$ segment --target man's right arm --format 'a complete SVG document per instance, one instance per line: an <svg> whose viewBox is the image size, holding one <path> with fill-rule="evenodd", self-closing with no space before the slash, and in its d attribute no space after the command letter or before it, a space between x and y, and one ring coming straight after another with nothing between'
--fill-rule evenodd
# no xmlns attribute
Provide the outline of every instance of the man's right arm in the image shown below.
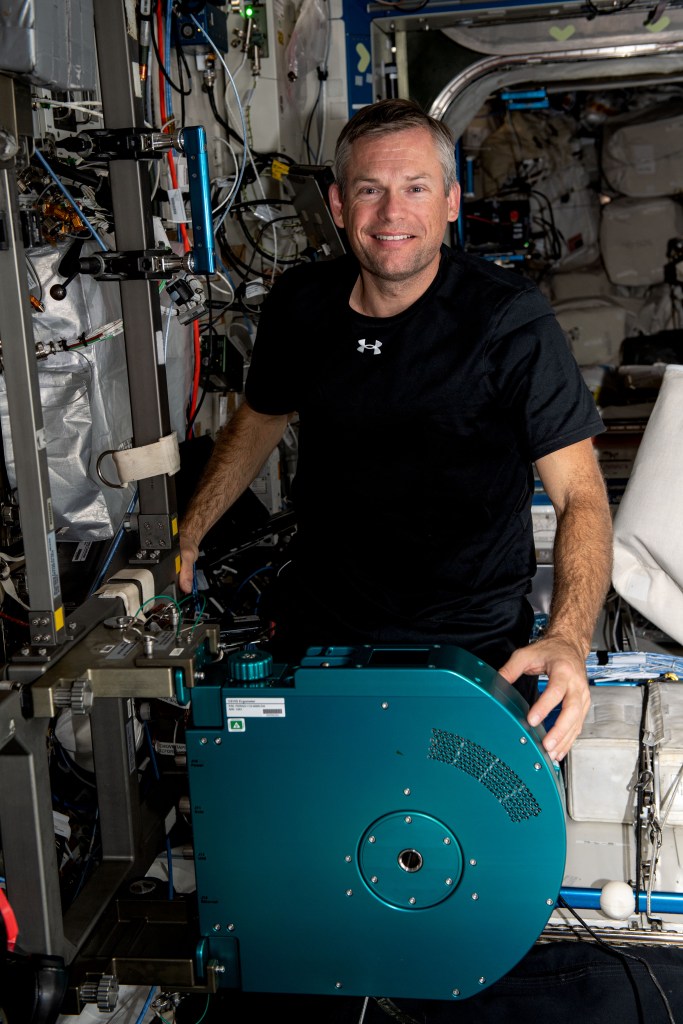
<svg viewBox="0 0 683 1024"><path fill-rule="evenodd" d="M191 500L180 527L181 570L179 576L179 588L186 593L192 592L193 567L199 553L199 544L209 530L255 479L268 457L282 438L289 419L288 414L268 415L258 413L244 401L226 426L218 432L212 453L198 487Z"/></svg>

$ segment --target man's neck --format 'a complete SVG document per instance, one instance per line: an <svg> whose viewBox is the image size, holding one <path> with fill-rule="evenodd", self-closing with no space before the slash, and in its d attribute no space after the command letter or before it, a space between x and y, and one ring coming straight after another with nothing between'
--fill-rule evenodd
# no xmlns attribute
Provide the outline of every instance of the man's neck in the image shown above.
<svg viewBox="0 0 683 1024"><path fill-rule="evenodd" d="M438 262L436 267L424 273L402 281L386 281L368 273L361 267L359 276L352 290L348 303L354 311L367 316L378 318L387 318L401 313L419 299L431 285L438 271Z"/></svg>

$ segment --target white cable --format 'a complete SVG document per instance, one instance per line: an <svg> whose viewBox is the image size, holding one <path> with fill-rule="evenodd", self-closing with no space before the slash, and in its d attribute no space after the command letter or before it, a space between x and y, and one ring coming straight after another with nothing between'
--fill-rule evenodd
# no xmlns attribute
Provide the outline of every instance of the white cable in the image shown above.
<svg viewBox="0 0 683 1024"><path fill-rule="evenodd" d="M229 301L231 304L234 300L235 294L234 289L229 280L221 271L215 270L214 275L225 282L228 287L227 291L219 287L212 281L212 288L222 294L228 294L230 297Z"/></svg>
<svg viewBox="0 0 683 1024"><path fill-rule="evenodd" d="M55 100L41 98L33 101L39 105L60 108L65 108L77 111L102 119L103 115L100 111L92 109L80 103L65 101L60 102Z"/></svg>
<svg viewBox="0 0 683 1024"><path fill-rule="evenodd" d="M248 148L245 118L244 113L233 77L222 54L209 35L193 14L190 13L190 17L196 26L202 33L221 63L232 86L238 105L242 130L242 137L244 141L243 159L238 176L230 196L231 201L238 194L246 166L246 152ZM218 230L233 203L229 202L218 223L214 225L214 231Z"/></svg>

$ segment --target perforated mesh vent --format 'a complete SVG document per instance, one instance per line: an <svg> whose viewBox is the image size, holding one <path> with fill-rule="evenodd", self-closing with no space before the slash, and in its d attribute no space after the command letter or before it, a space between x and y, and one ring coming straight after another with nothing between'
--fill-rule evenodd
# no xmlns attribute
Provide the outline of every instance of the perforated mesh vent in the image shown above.
<svg viewBox="0 0 683 1024"><path fill-rule="evenodd" d="M508 765L491 752L474 742L458 735L443 730L433 729L428 757L454 766L474 778L487 788L498 801L513 822L520 822L540 814L541 808L531 792L525 784Z"/></svg>

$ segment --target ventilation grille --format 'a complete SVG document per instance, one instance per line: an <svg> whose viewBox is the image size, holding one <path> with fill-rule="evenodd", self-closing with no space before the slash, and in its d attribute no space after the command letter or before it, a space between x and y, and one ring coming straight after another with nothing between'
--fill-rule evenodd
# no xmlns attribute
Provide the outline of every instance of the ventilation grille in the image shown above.
<svg viewBox="0 0 683 1024"><path fill-rule="evenodd" d="M459 735L433 728L428 758L454 766L474 778L487 788L498 801L513 822L520 822L539 815L542 809L531 792L525 784L510 767L485 748Z"/></svg>

